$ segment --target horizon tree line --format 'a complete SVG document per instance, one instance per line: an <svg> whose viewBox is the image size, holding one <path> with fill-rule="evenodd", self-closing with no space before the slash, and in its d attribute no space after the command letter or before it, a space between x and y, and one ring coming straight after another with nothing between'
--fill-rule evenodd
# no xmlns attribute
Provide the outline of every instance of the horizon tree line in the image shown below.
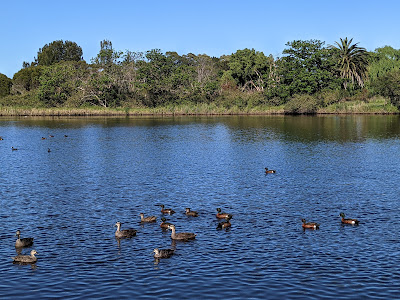
<svg viewBox="0 0 400 300"><path fill-rule="evenodd" d="M162 105L177 105L185 103L212 103L228 108L235 105L241 108L252 106L266 106L286 104L294 99L299 102L290 109L295 113L312 112L316 107L330 104L332 102L345 100L354 95L361 94L369 96L380 95L390 98L391 102L399 108L400 51L388 46L369 52L347 37L332 45L325 46L325 42L318 40L297 40L287 43L281 57L267 56L262 52L251 49L238 50L230 55L211 57L205 54L188 54L180 55L175 52L162 53L159 49L153 49L145 52L117 51L109 40L101 40L99 53L88 63L84 61L82 48L74 42L57 40L40 48L32 63L24 62L22 68L11 79L0 73L0 96L12 103L51 107L79 107L92 105L107 107L156 107ZM306 111L300 107L306 107Z"/></svg>

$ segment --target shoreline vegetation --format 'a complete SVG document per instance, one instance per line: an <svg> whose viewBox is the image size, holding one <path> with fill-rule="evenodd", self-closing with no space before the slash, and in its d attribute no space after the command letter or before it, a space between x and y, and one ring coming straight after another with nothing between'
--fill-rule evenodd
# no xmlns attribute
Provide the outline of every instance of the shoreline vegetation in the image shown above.
<svg viewBox="0 0 400 300"><path fill-rule="evenodd" d="M204 104L196 105L176 105L162 106L154 108L143 107L131 108L110 108L98 107L76 108L50 108L28 107L22 107L0 106L0 116L94 116L183 116L187 115L206 116L249 115L284 115L286 114L284 105L276 106L260 106L252 108L241 108L234 106L228 109L214 105ZM363 101L345 101L329 105L325 107L317 109L313 114L399 114L399 109L383 98L378 98L367 102Z"/></svg>
<svg viewBox="0 0 400 300"><path fill-rule="evenodd" d="M0 73L0 116L129 116L152 115L247 115L354 114L399 114L400 104L400 50L385 46L370 52L346 37L332 45L325 46L325 42L317 40L296 40L287 43L281 57L274 57L252 49L238 50L234 53L217 57L191 53L180 55L175 52L161 52L160 48L144 52L118 51L113 48L111 41L106 40L100 41L100 51L89 63L84 60L82 48L72 41L55 41L40 48L33 62L23 62L22 69L15 73L12 79Z"/></svg>

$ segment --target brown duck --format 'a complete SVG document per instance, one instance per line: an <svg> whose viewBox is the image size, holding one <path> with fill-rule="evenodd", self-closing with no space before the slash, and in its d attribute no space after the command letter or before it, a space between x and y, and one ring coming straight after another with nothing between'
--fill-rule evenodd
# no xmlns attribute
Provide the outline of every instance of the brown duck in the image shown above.
<svg viewBox="0 0 400 300"><path fill-rule="evenodd" d="M221 210L221 208L218 208L216 209L217 211L216 217L219 219L225 219L231 214L226 213L222 213Z"/></svg>
<svg viewBox="0 0 400 300"><path fill-rule="evenodd" d="M226 228L231 227L231 225L230 221L232 217L232 215L228 215L225 219L227 220L225 221L223 221L218 224L217 229L222 229Z"/></svg>
<svg viewBox="0 0 400 300"><path fill-rule="evenodd" d="M174 250L172 249L161 249L155 248L153 252L154 252L154 258L167 258L171 257L174 253Z"/></svg>
<svg viewBox="0 0 400 300"><path fill-rule="evenodd" d="M175 211L171 209L165 208L164 205L159 205L161 208L161 213L166 214L170 214L170 215L175 213Z"/></svg>
<svg viewBox="0 0 400 300"><path fill-rule="evenodd" d="M115 227L116 225L117 229L115 233L115 237L120 238L129 238L135 236L137 231L134 229L131 228L129 229L120 230L122 222L116 222Z"/></svg>
<svg viewBox="0 0 400 300"><path fill-rule="evenodd" d="M357 219L345 218L345 214L342 212L341 214L340 212L341 222L342 224L346 224L357 225L359 224L359 221Z"/></svg>
<svg viewBox="0 0 400 300"><path fill-rule="evenodd" d="M23 263L35 263L37 261L37 257L35 257L35 254L38 254L36 250L31 250L30 255L18 255L12 258L14 262Z"/></svg>
<svg viewBox="0 0 400 300"><path fill-rule="evenodd" d="M191 240L195 239L196 235L196 234L188 232L186 232L176 233L175 225L170 225L169 224L168 229L172 230L171 237L171 239L175 240L179 240L184 241Z"/></svg>
<svg viewBox="0 0 400 300"><path fill-rule="evenodd" d="M144 217L144 213L140 213L141 221L142 222L155 222L157 218L158 217L152 216Z"/></svg>
<svg viewBox="0 0 400 300"><path fill-rule="evenodd" d="M188 216L198 217L198 212L194 211L191 211L190 208L185 208L185 214Z"/></svg>
<svg viewBox="0 0 400 300"><path fill-rule="evenodd" d="M160 225L160 227L164 229L168 229L168 226L173 224L170 223L165 221L167 221L168 220L164 217L163 217L161 218L162 222Z"/></svg>
<svg viewBox="0 0 400 300"><path fill-rule="evenodd" d="M319 224L314 222L306 222L306 220L304 219L302 219L302 227L305 229L319 229Z"/></svg>
<svg viewBox="0 0 400 300"><path fill-rule="evenodd" d="M21 233L20 230L17 230L15 236L17 236L17 239L15 243L15 247L19 248L22 247L28 247L33 245L33 242L34 238L20 238Z"/></svg>

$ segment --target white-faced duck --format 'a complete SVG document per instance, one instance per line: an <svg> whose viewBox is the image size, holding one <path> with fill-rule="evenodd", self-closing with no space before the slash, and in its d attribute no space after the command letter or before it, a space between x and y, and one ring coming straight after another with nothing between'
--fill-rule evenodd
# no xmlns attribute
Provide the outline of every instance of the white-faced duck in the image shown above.
<svg viewBox="0 0 400 300"><path fill-rule="evenodd" d="M306 220L304 219L302 219L302 227L305 229L319 229L320 224L313 222L306 222Z"/></svg>
<svg viewBox="0 0 400 300"><path fill-rule="evenodd" d="M17 236L17 239L15 243L15 247L19 248L20 247L27 247L32 246L34 238L20 238L21 233L20 230L17 230L15 236Z"/></svg>
<svg viewBox="0 0 400 300"><path fill-rule="evenodd" d="M131 228L129 229L127 229L121 230L121 222L116 222L115 227L116 225L117 229L115 233L115 237L120 238L129 238L135 236L137 231L136 230Z"/></svg>
<svg viewBox="0 0 400 300"><path fill-rule="evenodd" d="M194 211L191 211L190 208L185 208L185 214L188 216L198 217L198 212Z"/></svg>
<svg viewBox="0 0 400 300"><path fill-rule="evenodd" d="M225 219L231 214L226 213L222 213L221 210L221 208L218 208L216 209L217 211L216 217L219 219Z"/></svg>
<svg viewBox="0 0 400 300"><path fill-rule="evenodd" d="M345 214L342 212L341 214L340 212L341 222L342 224L346 224L357 225L359 224L359 221L357 219L345 218Z"/></svg>
<svg viewBox="0 0 400 300"><path fill-rule="evenodd" d="M267 168L265 168L265 173L267 174L276 173L276 170L270 170Z"/></svg>
<svg viewBox="0 0 400 300"><path fill-rule="evenodd" d="M161 208L161 213L166 214L170 214L170 215L175 213L175 211L171 209L163 207L165 206L163 205L159 205Z"/></svg>
<svg viewBox="0 0 400 300"><path fill-rule="evenodd" d="M144 217L144 213L140 213L141 221L142 222L155 222L157 217L153 216Z"/></svg>
<svg viewBox="0 0 400 300"><path fill-rule="evenodd" d="M37 257L35 257L35 254L38 254L36 250L31 250L30 255L18 255L12 258L14 262L23 263L35 263L37 261Z"/></svg>
<svg viewBox="0 0 400 300"><path fill-rule="evenodd" d="M173 224L170 223L165 221L167 221L168 220L164 217L163 217L161 218L162 222L160 225L160 227L164 229L168 229L168 226Z"/></svg>
<svg viewBox="0 0 400 300"><path fill-rule="evenodd" d="M219 223L217 227L217 229L222 229L231 227L231 225L230 220L232 219L232 215L229 215L225 218L226 220Z"/></svg>
<svg viewBox="0 0 400 300"><path fill-rule="evenodd" d="M176 233L176 230L175 225L170 225L169 224L168 229L172 230L171 237L171 239L175 240L179 240L184 241L191 240L195 239L196 235L196 234L188 232L186 232Z"/></svg>
<svg viewBox="0 0 400 300"><path fill-rule="evenodd" d="M174 253L174 250L172 249L161 249L155 248L153 252L154 252L154 258L167 258L171 257Z"/></svg>

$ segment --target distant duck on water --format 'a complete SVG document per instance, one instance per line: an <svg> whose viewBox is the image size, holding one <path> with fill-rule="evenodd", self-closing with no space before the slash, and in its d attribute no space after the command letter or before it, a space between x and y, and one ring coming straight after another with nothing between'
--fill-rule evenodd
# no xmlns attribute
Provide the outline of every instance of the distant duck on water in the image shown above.
<svg viewBox="0 0 400 300"><path fill-rule="evenodd" d="M116 222L114 226L118 227L115 233L115 237L118 238L129 238L135 236L137 231L136 230L131 228L129 229L127 229L121 230L121 222Z"/></svg>
<svg viewBox="0 0 400 300"><path fill-rule="evenodd" d="M276 170L270 170L267 168L265 168L265 173L267 174L276 173Z"/></svg>
<svg viewBox="0 0 400 300"><path fill-rule="evenodd" d="M227 220L225 221L223 221L218 224L217 229L222 229L231 227L231 225L230 220L232 219L232 215L228 215L225 219Z"/></svg>
<svg viewBox="0 0 400 300"><path fill-rule="evenodd" d="M341 222L342 224L346 224L357 225L359 224L359 221L356 219L345 218L345 214L342 212L341 214L340 212Z"/></svg>
<svg viewBox="0 0 400 300"><path fill-rule="evenodd" d="M174 253L174 250L172 249L161 249L155 248L153 252L154 252L154 258L167 258L171 257Z"/></svg>
<svg viewBox="0 0 400 300"><path fill-rule="evenodd" d="M162 222L160 225L160 227L164 229L168 229L168 226L173 224L170 223L165 221L167 221L168 220L164 217L163 217L161 218Z"/></svg>
<svg viewBox="0 0 400 300"><path fill-rule="evenodd" d="M16 248L23 247L28 247L33 245L33 242L34 238L20 238L21 233L20 230L17 230L15 236L17 236L17 241L16 239L15 246Z"/></svg>
<svg viewBox="0 0 400 300"><path fill-rule="evenodd" d="M195 239L196 235L196 234L188 232L186 232L176 233L175 225L169 225L168 228L169 229L172 231L171 235L171 239L175 240L186 241Z"/></svg>
<svg viewBox="0 0 400 300"><path fill-rule="evenodd" d="M227 213L222 213L221 210L221 208L218 208L216 209L217 211L216 217L220 219L225 219L229 216L231 215Z"/></svg>
<svg viewBox="0 0 400 300"><path fill-rule="evenodd" d="M198 212L194 211L191 211L190 208L185 208L185 214L188 216L198 217Z"/></svg>
<svg viewBox="0 0 400 300"><path fill-rule="evenodd" d="M144 217L144 213L140 213L141 221L142 222L154 222L156 221L156 217L154 216L152 216Z"/></svg>
<svg viewBox="0 0 400 300"><path fill-rule="evenodd" d="M302 219L302 227L305 229L319 229L319 224L314 222L306 222L306 220L304 219Z"/></svg>
<svg viewBox="0 0 400 300"><path fill-rule="evenodd" d="M37 261L37 257L35 257L35 254L38 254L36 250L31 250L30 255L18 255L12 258L14 262L23 263L35 263Z"/></svg>
<svg viewBox="0 0 400 300"><path fill-rule="evenodd" d="M158 205L161 207L161 213L166 214L170 214L170 215L175 213L175 211L171 209L165 208L164 205L160 204L162 205Z"/></svg>
<svg viewBox="0 0 400 300"><path fill-rule="evenodd" d="M12 147L12 151L15 151L19 149L16 148Z"/></svg>

